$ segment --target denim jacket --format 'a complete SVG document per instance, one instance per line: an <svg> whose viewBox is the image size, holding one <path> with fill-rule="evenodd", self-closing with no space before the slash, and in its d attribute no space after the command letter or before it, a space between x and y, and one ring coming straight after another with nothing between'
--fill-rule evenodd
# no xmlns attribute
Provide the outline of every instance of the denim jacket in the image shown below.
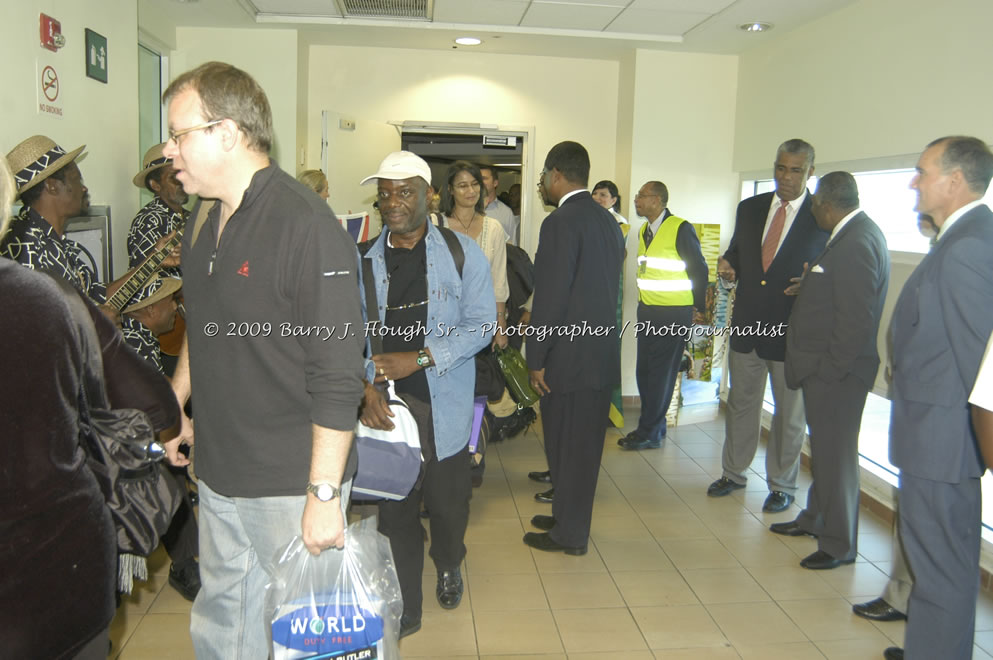
<svg viewBox="0 0 993 660"><path fill-rule="evenodd" d="M430 392L435 443L439 461L460 452L468 444L472 421L475 378L475 354L491 341L495 330L496 314L495 299L489 265L483 253L473 240L456 232L466 255L461 279L448 246L438 229L429 222L426 237L427 285L429 294L425 347L429 349L436 365L425 369ZM388 287L384 254L385 238L388 232L384 230L365 256L372 260L380 322L384 321ZM367 378L371 383L375 376L374 367L370 359L367 363Z"/></svg>

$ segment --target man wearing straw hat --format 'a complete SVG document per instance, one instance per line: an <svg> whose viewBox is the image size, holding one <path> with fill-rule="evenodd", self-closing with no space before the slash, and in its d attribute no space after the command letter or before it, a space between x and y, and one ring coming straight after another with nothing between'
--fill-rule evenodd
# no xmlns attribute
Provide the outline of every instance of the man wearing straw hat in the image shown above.
<svg viewBox="0 0 993 660"><path fill-rule="evenodd" d="M0 243L0 254L33 269L46 271L69 282L97 303L103 303L126 279L127 275L107 285L97 282L95 273L82 257L82 248L78 243L64 236L68 220L81 214L89 207L89 194L75 160L84 149L85 145L68 152L46 136L36 135L21 142L6 156L15 178L18 196L24 205L18 214L12 221L8 232Z"/></svg>
<svg viewBox="0 0 993 660"><path fill-rule="evenodd" d="M176 278L159 275L137 293L122 313L122 331L125 342L143 358L153 364L159 372L163 373L158 336L171 331L175 323L177 308L175 294L182 288L182 281ZM198 563L195 557L199 554L198 527L191 501L184 497L161 541L172 561L169 572L169 584L188 600L193 601L201 586ZM181 492L186 493L186 469L170 466L169 471L178 482Z"/></svg>
<svg viewBox="0 0 993 660"><path fill-rule="evenodd" d="M176 177L171 160L163 155L164 142L150 148L144 156L141 171L134 176L133 182L136 187L146 189L154 195L153 199L140 210L132 221L127 238L129 267L137 267L152 252L161 239L184 226L188 213L184 207L189 197ZM178 264L162 268L163 274L169 277L182 277Z"/></svg>

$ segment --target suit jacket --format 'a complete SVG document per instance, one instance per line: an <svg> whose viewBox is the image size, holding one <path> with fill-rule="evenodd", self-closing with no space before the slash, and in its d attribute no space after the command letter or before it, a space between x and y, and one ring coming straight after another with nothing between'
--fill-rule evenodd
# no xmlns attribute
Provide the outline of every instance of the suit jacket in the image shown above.
<svg viewBox="0 0 993 660"><path fill-rule="evenodd" d="M787 322L795 297L786 295L783 291L791 285L790 279L802 275L804 263L812 262L823 250L829 235L817 227L810 209L811 203L809 193L805 198L768 271L763 273L761 253L763 232L774 192L757 195L742 201L737 208L735 229L724 257L736 271L738 285L732 315L732 327L737 329L753 327L767 328ZM743 333L736 329L731 337L731 349L745 353L755 350L761 359L781 361L785 360L786 336L771 336L767 334Z"/></svg>
<svg viewBox="0 0 993 660"><path fill-rule="evenodd" d="M950 483L981 476L984 468L971 426L967 400L976 378L987 340L993 329L993 214L988 207L982 205L969 211L952 225L909 277L900 295L892 316L893 377L890 431L890 461L903 471L921 478Z"/></svg>
<svg viewBox="0 0 993 660"><path fill-rule="evenodd" d="M535 290L530 324L533 331L549 333L542 339L535 334L527 339L527 363L531 370L545 369L545 381L554 394L587 389L601 390L610 388L620 383L620 345L617 326L617 304L624 252L624 241L620 228L610 213L594 201L588 192L583 191L569 198L546 218L541 227L534 267Z"/></svg>
<svg viewBox="0 0 993 660"><path fill-rule="evenodd" d="M868 390L872 388L879 365L877 336L888 285L890 265L886 241L878 226L864 213L860 212L850 219L813 262L804 277L789 318L785 364L785 376L789 387L799 388L805 379L816 376L827 382L837 382L850 373L859 378Z"/></svg>

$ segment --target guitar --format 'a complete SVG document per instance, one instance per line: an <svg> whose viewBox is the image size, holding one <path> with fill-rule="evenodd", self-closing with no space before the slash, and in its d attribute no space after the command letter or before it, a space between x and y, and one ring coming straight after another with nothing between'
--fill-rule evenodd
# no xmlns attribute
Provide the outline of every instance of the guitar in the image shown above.
<svg viewBox="0 0 993 660"><path fill-rule="evenodd" d="M181 242L184 228L180 228L171 233L172 238L160 249L148 255L145 260L141 263L115 292L107 300L105 304L116 312L120 314L137 292L144 288L155 276L161 264Z"/></svg>

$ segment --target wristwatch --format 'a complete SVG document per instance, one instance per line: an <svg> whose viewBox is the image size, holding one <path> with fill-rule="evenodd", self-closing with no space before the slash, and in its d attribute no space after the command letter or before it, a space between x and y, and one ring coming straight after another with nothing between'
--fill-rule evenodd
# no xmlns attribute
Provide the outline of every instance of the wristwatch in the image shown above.
<svg viewBox="0 0 993 660"><path fill-rule="evenodd" d="M432 365L433 362L431 356L427 353L425 349L420 349L418 352L418 356L416 360L417 365L422 368L426 368Z"/></svg>
<svg viewBox="0 0 993 660"><path fill-rule="evenodd" d="M306 487L306 491L315 495L317 499L323 502L328 502L340 496L340 488L327 483L322 483L316 484L312 483L308 483Z"/></svg>

